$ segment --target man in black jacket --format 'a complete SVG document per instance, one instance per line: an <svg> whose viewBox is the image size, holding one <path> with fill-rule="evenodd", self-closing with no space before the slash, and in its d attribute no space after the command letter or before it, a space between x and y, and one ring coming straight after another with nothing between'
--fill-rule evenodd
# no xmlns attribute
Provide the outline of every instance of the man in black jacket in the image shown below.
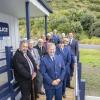
<svg viewBox="0 0 100 100"><path fill-rule="evenodd" d="M22 98L21 100L35 100L35 95L33 94L33 90L32 81L33 83L36 76L36 71L37 71L35 62L33 58L30 53L29 51L28 53L28 44L26 40L24 40L20 42L20 46L15 53L14 57L13 58L13 62L14 72L15 78L19 85L21 90Z"/></svg>
<svg viewBox="0 0 100 100"><path fill-rule="evenodd" d="M35 47L37 49L40 56L41 57L42 57L46 54L47 54L45 47L43 46L44 44L44 42L41 38L40 40L39 38L38 43Z"/></svg>

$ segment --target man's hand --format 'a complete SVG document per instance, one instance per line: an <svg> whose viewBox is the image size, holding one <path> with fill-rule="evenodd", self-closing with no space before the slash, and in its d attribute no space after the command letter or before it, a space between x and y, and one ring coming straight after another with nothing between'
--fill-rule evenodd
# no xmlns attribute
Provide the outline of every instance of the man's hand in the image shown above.
<svg viewBox="0 0 100 100"><path fill-rule="evenodd" d="M36 73L35 71L32 75L32 80L36 77Z"/></svg>
<svg viewBox="0 0 100 100"><path fill-rule="evenodd" d="M53 80L52 85L57 85L62 81L59 79L55 79L57 80Z"/></svg>
<svg viewBox="0 0 100 100"><path fill-rule="evenodd" d="M58 82L55 80L53 80L52 83L52 85L58 85Z"/></svg>
<svg viewBox="0 0 100 100"><path fill-rule="evenodd" d="M62 81L60 79L56 79L56 80L58 84Z"/></svg>

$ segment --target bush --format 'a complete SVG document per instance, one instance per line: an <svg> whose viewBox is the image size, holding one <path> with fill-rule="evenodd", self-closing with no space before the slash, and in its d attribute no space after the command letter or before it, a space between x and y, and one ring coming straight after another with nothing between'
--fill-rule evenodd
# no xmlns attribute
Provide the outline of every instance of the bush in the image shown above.
<svg viewBox="0 0 100 100"><path fill-rule="evenodd" d="M72 22L71 25L71 31L75 32L76 33L82 33L83 29L83 28L80 22L79 21L77 22Z"/></svg>
<svg viewBox="0 0 100 100"><path fill-rule="evenodd" d="M99 20L95 22L94 22L91 27L90 30L91 35L93 35L99 37L100 37L100 20Z"/></svg>
<svg viewBox="0 0 100 100"><path fill-rule="evenodd" d="M94 24L95 18L94 16L89 14L86 14L82 16L80 21L82 26L84 27L82 28L86 31L89 31L90 27L92 24L93 22Z"/></svg>

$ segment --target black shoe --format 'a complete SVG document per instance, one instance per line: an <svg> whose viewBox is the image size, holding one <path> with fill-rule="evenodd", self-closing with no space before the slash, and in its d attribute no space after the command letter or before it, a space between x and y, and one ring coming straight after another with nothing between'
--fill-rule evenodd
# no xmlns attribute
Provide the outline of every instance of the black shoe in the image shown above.
<svg viewBox="0 0 100 100"><path fill-rule="evenodd" d="M39 95L36 95L36 98L39 98Z"/></svg>
<svg viewBox="0 0 100 100"><path fill-rule="evenodd" d="M42 91L40 91L39 94L44 95L46 94Z"/></svg>
<svg viewBox="0 0 100 100"><path fill-rule="evenodd" d="M64 93L63 98L66 98L66 94L65 95Z"/></svg>
<svg viewBox="0 0 100 100"><path fill-rule="evenodd" d="M74 89L74 87L70 86L67 88Z"/></svg>

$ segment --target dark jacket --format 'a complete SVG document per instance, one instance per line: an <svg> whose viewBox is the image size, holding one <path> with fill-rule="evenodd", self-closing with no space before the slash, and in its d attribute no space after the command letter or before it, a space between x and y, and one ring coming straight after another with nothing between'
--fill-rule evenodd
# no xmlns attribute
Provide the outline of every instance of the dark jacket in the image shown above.
<svg viewBox="0 0 100 100"><path fill-rule="evenodd" d="M41 49L37 44L34 48L36 48L37 49L40 56L41 57L45 55L46 54L47 54L45 47L42 46L42 52Z"/></svg>
<svg viewBox="0 0 100 100"><path fill-rule="evenodd" d="M71 44L70 45L72 51L75 57L76 55L78 58L79 49L78 45L78 41L74 39L73 39Z"/></svg>
<svg viewBox="0 0 100 100"><path fill-rule="evenodd" d="M18 49L15 53L14 57L13 58L13 63L14 73L16 81L20 82L23 81L27 81L32 80L32 76L30 72L30 68L29 65L22 52ZM29 57L32 62L34 67L34 71L36 72L37 71L35 62L33 58L30 53L31 52L27 52L28 57Z"/></svg>

